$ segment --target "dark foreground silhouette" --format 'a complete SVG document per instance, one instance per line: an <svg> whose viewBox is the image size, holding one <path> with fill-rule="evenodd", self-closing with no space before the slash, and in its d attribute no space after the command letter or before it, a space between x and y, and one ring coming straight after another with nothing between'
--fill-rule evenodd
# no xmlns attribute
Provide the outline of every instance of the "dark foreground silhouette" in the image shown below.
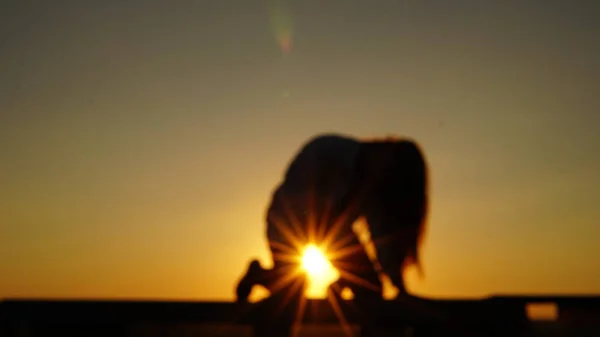
<svg viewBox="0 0 600 337"><path fill-rule="evenodd" d="M237 301L245 301L254 285L262 285L274 295L278 292L287 292L287 297L301 296L302 291L296 288L297 279L304 276L290 277L298 268L299 258L307 244L315 244L327 252L333 265L340 273L340 278L331 289L337 297L344 288L352 290L356 302L367 301L382 297L382 287L378 273L378 265L389 278L402 296L407 294L403 274L403 269L412 264L420 268L418 249L425 227L428 201L427 188L427 165L420 147L411 139L391 138L360 140L336 134L326 134L314 137L305 144L290 163L281 182L274 191L266 216L266 234L273 261L273 270L264 269L257 260L253 260L236 288ZM377 264L370 259L352 226L359 217L365 217L377 255Z"/></svg>
<svg viewBox="0 0 600 337"><path fill-rule="evenodd" d="M363 331L366 312L378 329L371 330L371 336L555 336L584 337L600 336L600 296L503 296L477 300L437 300L417 298L367 303L363 310L358 310L350 301L343 301L338 305L345 321L341 322L338 314L327 300L307 300L304 313L296 322L303 324L299 336L348 336L348 330L341 327L351 328L355 336ZM174 337L209 336L231 337L256 336L288 336L286 331L276 329L281 325L281 311L277 311L277 304L270 299L254 304L239 304L223 302L163 302L141 301L22 300L0 300L0 337L27 336L31 337L52 336L126 336L137 337L170 336ZM555 321L541 322L527 320L526 308L527 303L550 303L556 304L558 316Z"/></svg>

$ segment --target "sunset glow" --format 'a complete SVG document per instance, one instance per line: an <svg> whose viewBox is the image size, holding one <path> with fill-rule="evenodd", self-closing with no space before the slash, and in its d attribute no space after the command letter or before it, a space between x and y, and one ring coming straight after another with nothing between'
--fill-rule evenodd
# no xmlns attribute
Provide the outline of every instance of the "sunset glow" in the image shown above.
<svg viewBox="0 0 600 337"><path fill-rule="evenodd" d="M284 180L286 170L305 142L320 133L339 133L365 140L392 134L413 139L422 146L429 168L427 228L419 252L424 278L411 265L404 274L408 290L420 296L436 298L485 298L494 294L600 294L600 206L599 118L600 57L598 7L595 1L489 1L301 1L281 0L212 2L186 0L166 9L164 2L133 0L119 5L98 1L63 1L59 7L43 2L2 7L2 21L0 107L0 298L153 299L176 301L235 301L235 288L253 258L270 268L276 265L266 227L274 221L286 247L279 249L283 259L297 271L312 270L307 296L323 297L327 284L339 274L356 291L365 285L358 277L362 270L351 264L356 246L346 228L340 229L336 202L318 205L310 215L309 203L285 206L268 222L267 215L276 190ZM314 261L315 251L302 258L308 243L316 244L337 268ZM376 254L367 234L359 234L371 260ZM300 274L294 274L277 287L288 291ZM395 295L388 279L381 276L386 298ZM257 285L252 300L270 291Z"/></svg>

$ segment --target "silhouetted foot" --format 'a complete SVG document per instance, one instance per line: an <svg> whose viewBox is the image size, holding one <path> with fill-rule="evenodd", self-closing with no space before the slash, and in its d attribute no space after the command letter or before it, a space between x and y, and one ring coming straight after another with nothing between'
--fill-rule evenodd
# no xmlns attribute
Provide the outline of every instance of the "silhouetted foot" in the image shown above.
<svg viewBox="0 0 600 337"><path fill-rule="evenodd" d="M257 284L257 280L263 272L263 269L258 260L254 259L250 263L245 274L239 282L236 288L236 302L241 303L247 303L249 297L252 290L253 286Z"/></svg>

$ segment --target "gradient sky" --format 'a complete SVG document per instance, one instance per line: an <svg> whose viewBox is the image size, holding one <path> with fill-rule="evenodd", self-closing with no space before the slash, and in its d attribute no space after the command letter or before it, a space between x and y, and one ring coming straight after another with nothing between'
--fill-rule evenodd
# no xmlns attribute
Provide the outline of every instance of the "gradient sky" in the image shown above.
<svg viewBox="0 0 600 337"><path fill-rule="evenodd" d="M295 151L313 134L332 131L363 137L391 134L410 136L421 142L432 168L432 209L423 257L426 278L420 282L411 272L408 287L421 295L474 297L497 293L600 293L600 131L600 20L598 1L357 0L270 2L251 0L191 1L23 1L4 0L0 22L0 297L28 296L193 299L233 299L233 286L252 256L267 260L263 217L270 195Z"/></svg>

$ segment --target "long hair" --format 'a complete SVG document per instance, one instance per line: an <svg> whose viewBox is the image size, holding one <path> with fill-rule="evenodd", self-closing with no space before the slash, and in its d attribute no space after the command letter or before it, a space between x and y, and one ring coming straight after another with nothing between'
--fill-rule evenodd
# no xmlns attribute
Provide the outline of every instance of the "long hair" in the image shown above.
<svg viewBox="0 0 600 337"><path fill-rule="evenodd" d="M413 264L422 277L423 272L419 257L419 251L426 228L426 219L428 211L428 179L427 164L420 148L413 140L394 137L388 137L380 140L370 140L362 143L362 148L357 160L357 174L360 187L355 196L362 199L363 212L366 216L375 246L383 247L382 241L388 241L387 249L383 250L377 249L378 260L388 261L388 270L392 268L401 271Z"/></svg>

